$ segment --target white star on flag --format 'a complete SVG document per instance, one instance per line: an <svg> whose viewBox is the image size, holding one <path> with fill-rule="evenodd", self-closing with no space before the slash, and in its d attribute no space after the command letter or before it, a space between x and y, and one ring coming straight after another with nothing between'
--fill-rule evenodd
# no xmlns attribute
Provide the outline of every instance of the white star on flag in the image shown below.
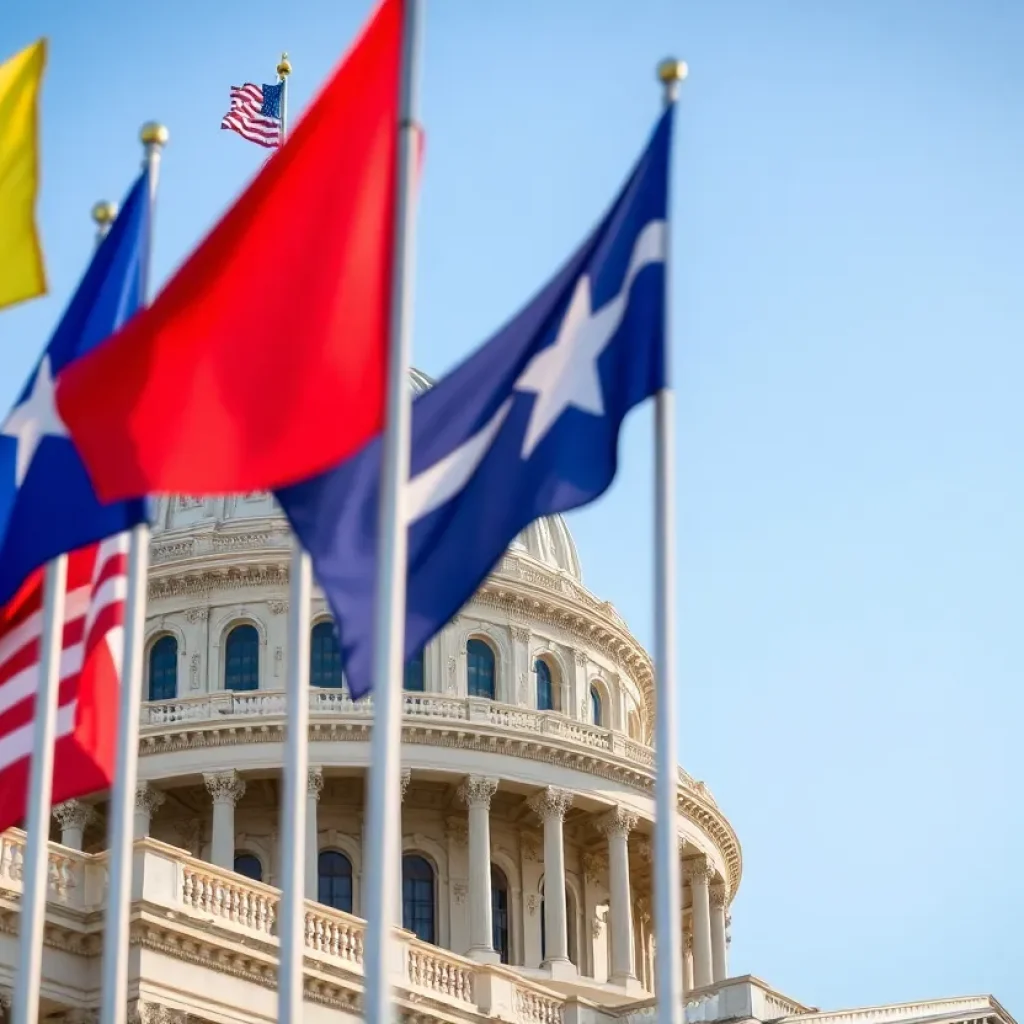
<svg viewBox="0 0 1024 1024"><path fill-rule="evenodd" d="M17 443L15 481L17 488L22 485L40 443L47 436L67 436L67 430L60 417L55 404L54 384L51 373L49 355L45 353L39 366L29 394L21 404L14 408L0 429L0 434L15 439Z"/></svg>

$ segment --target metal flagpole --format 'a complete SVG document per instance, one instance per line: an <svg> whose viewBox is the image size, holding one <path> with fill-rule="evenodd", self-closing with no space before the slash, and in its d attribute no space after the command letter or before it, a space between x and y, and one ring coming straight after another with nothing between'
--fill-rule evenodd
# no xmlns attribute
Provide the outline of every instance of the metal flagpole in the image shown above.
<svg viewBox="0 0 1024 1024"><path fill-rule="evenodd" d="M39 981L41 974L42 944L48 877L49 822L52 809L52 787L56 718L59 690L59 668L62 652L67 566L67 556L63 554L48 563L44 571L43 614L38 690L35 709L25 861L19 960L21 966L16 979L12 1019L20 1024L33 1024L38 1019ZM97 226L96 247L100 245L117 213L116 203L99 202L92 208L92 217Z"/></svg>
<svg viewBox="0 0 1024 1024"><path fill-rule="evenodd" d="M19 945L19 963L13 999L13 1024L36 1024L39 1014L39 995L48 876L49 830L51 812L55 733L65 610L67 555L62 553L45 565L43 587L43 611L38 685L34 713L26 846L23 870L23 885Z"/></svg>
<svg viewBox="0 0 1024 1024"><path fill-rule="evenodd" d="M286 736L280 833L282 845L282 892L279 924L278 1019L281 1024L299 1024L303 1020L305 917L306 797L308 773L309 666L310 646L310 612L312 577L311 562L297 538L293 537L290 567L290 583L287 649ZM276 68L281 84L281 145L285 144L287 133L287 94L291 65L285 52Z"/></svg>
<svg viewBox="0 0 1024 1024"><path fill-rule="evenodd" d="M419 40L422 17L421 0L404 0L396 189L396 209L389 330L387 421L383 444L379 521L379 537L374 646L374 709L368 787L368 820L363 859L367 867L364 1019L371 1024L386 1024L399 1016L392 1012L389 973L392 968L391 937L400 895L395 892L395 879L400 877L400 794L402 678L404 655L407 559L407 520L405 504L410 454L411 394L408 379L411 343L415 188L418 129L417 121Z"/></svg>
<svg viewBox="0 0 1024 1024"><path fill-rule="evenodd" d="M150 527L146 521L130 530L127 586L118 716L118 734L113 788L110 805L111 820L109 829L110 875L102 962L100 1024L125 1024L126 1016L130 902L133 852L134 809L136 792L143 651L149 558ZM150 206L142 270L142 295L145 302L149 299L154 207L161 152L170 137L167 127L156 123L147 123L140 130L140 139L144 148L144 164L149 170Z"/></svg>
<svg viewBox="0 0 1024 1024"><path fill-rule="evenodd" d="M665 252L665 335L666 385L655 396L654 472L655 476L655 519L654 523L656 743L654 883L657 958L656 983L659 1021L675 1024L684 1020L678 798L678 751L674 630L676 599L675 545L674 396L671 386L669 318L669 252ZM685 63L671 59L660 63L657 74L664 86L664 100L666 107L676 101L679 83L687 76Z"/></svg>

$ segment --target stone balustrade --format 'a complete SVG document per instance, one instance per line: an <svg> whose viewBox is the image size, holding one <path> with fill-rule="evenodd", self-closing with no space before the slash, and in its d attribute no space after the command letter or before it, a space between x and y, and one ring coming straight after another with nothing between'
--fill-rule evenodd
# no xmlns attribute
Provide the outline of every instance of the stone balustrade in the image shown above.
<svg viewBox="0 0 1024 1024"><path fill-rule="evenodd" d="M407 720L423 719L433 722L470 722L499 729L507 733L546 737L597 753L607 754L629 765L650 771L655 767L654 748L630 738L620 732L570 718L558 712L543 711L477 698L424 693L405 693L403 713ZM258 690L245 692L223 691L166 701L142 703L141 726L144 740L171 728L219 722L232 717L283 717L285 712L285 692L276 690ZM369 724L372 719L372 697L355 701L344 690L310 690L310 712L312 721L328 716ZM679 768L680 785L713 807L717 805L705 784Z"/></svg>
<svg viewBox="0 0 1024 1024"><path fill-rule="evenodd" d="M147 927L154 928L156 919L164 921L163 943L170 928L185 929L191 936L199 926L221 946L220 962L236 961L242 949L276 956L279 890L189 856L183 851L150 838L136 841L134 853L133 899L146 907ZM566 999L504 966L479 963L424 942L404 930L395 929L401 953L402 975L394 981L413 1000L424 995L468 1012L488 1012L492 1006L520 1006L520 1019L531 1024L563 1024ZM307 900L305 920L305 945L308 958L321 969L337 965L340 978L363 974L364 920ZM51 842L48 914L70 905L85 912L101 910L106 903L107 855L78 853ZM19 829L0 833L0 888L16 901L20 895L25 836ZM48 982L61 989L62 979L46 979L44 962L44 991ZM102 917L85 929L101 933ZM94 956L98 951L98 942L89 948ZM75 926L82 931L81 915Z"/></svg>

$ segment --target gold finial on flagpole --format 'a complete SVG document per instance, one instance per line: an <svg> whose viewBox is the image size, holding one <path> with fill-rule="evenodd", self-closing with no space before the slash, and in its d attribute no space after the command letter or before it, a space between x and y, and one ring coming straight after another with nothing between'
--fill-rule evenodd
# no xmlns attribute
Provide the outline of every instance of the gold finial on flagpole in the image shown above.
<svg viewBox="0 0 1024 1024"><path fill-rule="evenodd" d="M284 52L277 66L276 71L280 79L284 79L291 74L292 66L288 58L287 52Z"/></svg>
<svg viewBox="0 0 1024 1024"><path fill-rule="evenodd" d="M678 96L679 84L686 79L688 72L687 64L683 61L672 58L667 58L659 63L657 70L657 77L663 84L666 104L674 102Z"/></svg>
<svg viewBox="0 0 1024 1024"><path fill-rule="evenodd" d="M140 133L140 140L145 147L156 147L160 148L166 145L169 140L169 132L166 126L156 122L148 122L142 126Z"/></svg>
<svg viewBox="0 0 1024 1024"><path fill-rule="evenodd" d="M108 201L98 201L92 208L91 215L93 220L101 231L107 229L115 219L118 213L118 207L116 203Z"/></svg>

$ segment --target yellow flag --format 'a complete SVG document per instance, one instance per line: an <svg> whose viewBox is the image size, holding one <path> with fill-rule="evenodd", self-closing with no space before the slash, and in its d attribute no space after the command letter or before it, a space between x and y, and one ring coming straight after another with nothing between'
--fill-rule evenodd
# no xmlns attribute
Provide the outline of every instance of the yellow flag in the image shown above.
<svg viewBox="0 0 1024 1024"><path fill-rule="evenodd" d="M41 246L35 220L35 211L39 180L38 131L38 98L46 56L46 40L40 40L0 65L0 308L44 294L47 289Z"/></svg>

